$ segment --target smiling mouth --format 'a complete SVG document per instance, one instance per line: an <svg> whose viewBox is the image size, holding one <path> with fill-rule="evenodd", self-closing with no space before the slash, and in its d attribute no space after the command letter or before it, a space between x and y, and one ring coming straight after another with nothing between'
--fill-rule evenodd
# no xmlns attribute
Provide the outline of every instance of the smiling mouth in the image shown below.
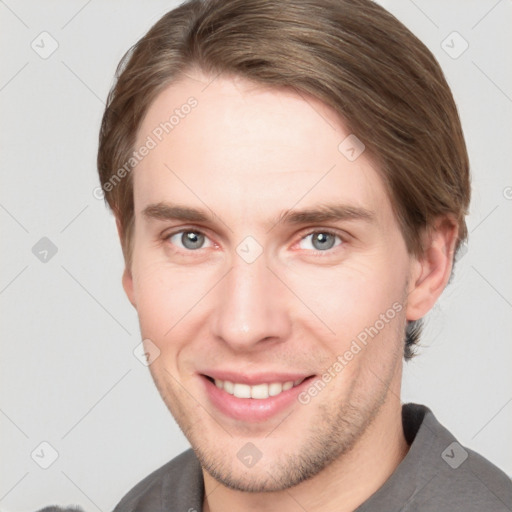
<svg viewBox="0 0 512 512"><path fill-rule="evenodd" d="M225 392L238 398L250 398L258 400L261 400L280 395L282 393L302 384L305 381L314 377L312 376L298 379L294 381L261 383L262 384L251 385L233 382L226 380L215 379L209 376L203 375L218 388L224 390Z"/></svg>

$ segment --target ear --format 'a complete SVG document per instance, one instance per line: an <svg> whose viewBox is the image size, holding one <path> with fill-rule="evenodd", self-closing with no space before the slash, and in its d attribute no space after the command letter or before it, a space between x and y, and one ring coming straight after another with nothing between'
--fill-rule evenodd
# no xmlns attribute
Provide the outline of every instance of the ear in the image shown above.
<svg viewBox="0 0 512 512"><path fill-rule="evenodd" d="M458 223L450 216L444 216L437 219L433 226L425 233L423 243L424 250L421 256L416 257L412 266L406 316L409 321L417 320L423 317L431 310L450 279L458 233Z"/></svg>
<svg viewBox="0 0 512 512"><path fill-rule="evenodd" d="M136 304L133 283L133 277L130 269L125 262L125 266L122 277L122 284L125 292L131 304L136 308ZM116 217L116 224L119 237L122 244L123 236L122 229L120 221L118 217Z"/></svg>

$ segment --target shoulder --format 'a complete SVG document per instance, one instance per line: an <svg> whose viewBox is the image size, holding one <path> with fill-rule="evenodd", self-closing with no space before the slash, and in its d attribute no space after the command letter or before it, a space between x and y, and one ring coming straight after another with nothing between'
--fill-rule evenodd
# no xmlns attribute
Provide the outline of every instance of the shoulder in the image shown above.
<svg viewBox="0 0 512 512"><path fill-rule="evenodd" d="M472 512L510 512L512 508L512 482L506 474L482 456L470 449L464 447L455 441L444 450L436 454L444 460L443 464L438 465L437 470L427 481L418 482L418 486L411 498L411 505L414 504L410 510L420 510L426 512L437 512L441 510Z"/></svg>
<svg viewBox="0 0 512 512"><path fill-rule="evenodd" d="M431 410L425 407L425 413L419 434L423 439L423 449L418 460L421 469L417 472L420 479L413 499L414 505L424 511L437 510L491 511L495 512L512 510L512 481L504 472L481 455L461 444L435 417ZM426 478L423 482L420 475Z"/></svg>
<svg viewBox="0 0 512 512"><path fill-rule="evenodd" d="M138 483L123 497L114 510L114 512L155 512L177 510L194 508L194 505L202 503L203 484L200 464L192 449L189 449L154 471Z"/></svg>
<svg viewBox="0 0 512 512"><path fill-rule="evenodd" d="M483 510L496 512L500 511L507 512L512 511L512 480L500 469L478 453L462 445L454 439L440 454L443 461L442 469L436 477L437 487L436 491L439 504L452 505L456 503L460 505L460 510L471 511L479 511Z"/></svg>
<svg viewBox="0 0 512 512"><path fill-rule="evenodd" d="M431 512L512 512L512 481L505 473L479 454L461 444L436 418L430 409L424 405L409 403L402 406L402 420L404 435L409 446L409 451L388 480L365 502L357 508L357 512Z"/></svg>

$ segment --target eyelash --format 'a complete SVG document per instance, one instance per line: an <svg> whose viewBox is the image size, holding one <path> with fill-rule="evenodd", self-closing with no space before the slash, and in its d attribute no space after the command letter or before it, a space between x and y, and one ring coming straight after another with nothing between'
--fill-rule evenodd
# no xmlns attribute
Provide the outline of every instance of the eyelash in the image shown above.
<svg viewBox="0 0 512 512"><path fill-rule="evenodd" d="M316 250L307 250L307 252L321 256L332 255L335 251L345 244L345 237L335 230L323 229L314 229L302 235L298 243L308 237L314 234L324 234L331 235L338 238L342 242L331 248L324 251ZM170 238L175 235L190 232L206 236L205 238L209 239L208 235L201 230L190 228L181 229L164 235L162 239L166 242L169 242ZM184 252L189 253L200 252L202 248L194 250L184 249L179 248L178 252Z"/></svg>

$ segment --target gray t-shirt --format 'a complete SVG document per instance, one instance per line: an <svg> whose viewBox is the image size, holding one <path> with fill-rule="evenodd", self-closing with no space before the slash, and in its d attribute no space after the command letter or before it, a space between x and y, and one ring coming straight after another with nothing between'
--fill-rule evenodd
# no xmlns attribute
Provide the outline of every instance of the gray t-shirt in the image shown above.
<svg viewBox="0 0 512 512"><path fill-rule="evenodd" d="M406 456L385 483L353 512L459 512L512 512L512 482L505 473L477 453L460 445L452 434L439 423L429 408L422 405L410 403L402 406L402 418L405 437L410 447ZM173 512L202 511L204 492L203 478L199 461L190 448L142 480L120 502L113 512Z"/></svg>

